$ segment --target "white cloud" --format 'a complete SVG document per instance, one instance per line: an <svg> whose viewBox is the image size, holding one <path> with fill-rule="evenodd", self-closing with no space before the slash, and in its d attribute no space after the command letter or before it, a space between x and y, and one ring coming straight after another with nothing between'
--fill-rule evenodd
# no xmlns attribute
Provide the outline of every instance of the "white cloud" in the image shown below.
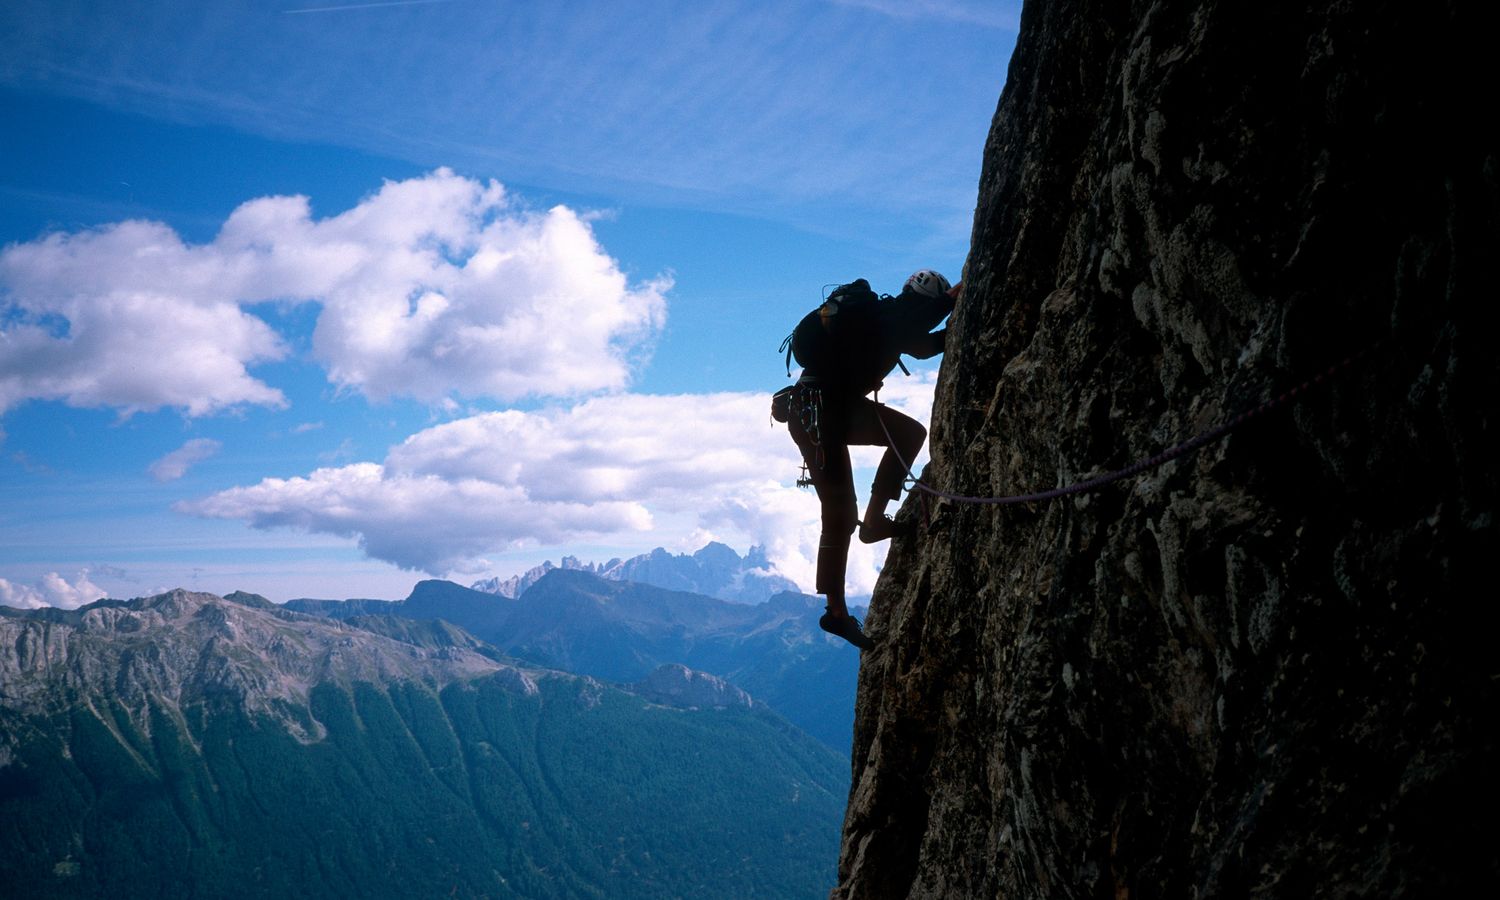
<svg viewBox="0 0 1500 900"><path fill-rule="evenodd" d="M207 517L241 519L258 528L287 527L357 538L368 555L411 569L424 570L439 574L465 567L485 552L530 541L553 543L579 536L645 529L651 520L640 505L620 502L530 502L523 490L474 479L447 480L433 476L389 476L379 464L361 463L342 467L318 469L306 477L264 480L257 485L224 491L203 500L178 505L180 510Z"/></svg>
<svg viewBox="0 0 1500 900"><path fill-rule="evenodd" d="M269 479L180 506L183 511L211 517L241 519L257 527L288 526L358 538L369 554L409 568L437 573L467 567L484 554L516 547L557 544L607 536L641 539L669 520L694 518L716 493L772 477L794 479L796 454L787 436L768 427L766 398L755 393L677 397L626 395L597 398L571 408L487 413L425 429L391 450L384 464L364 463L318 470L303 478Z"/></svg>
<svg viewBox="0 0 1500 900"><path fill-rule="evenodd" d="M440 169L424 177L389 183L346 213L315 221L306 197L268 197L247 202L233 212L211 244L188 245L161 223L126 222L75 234L56 234L0 250L0 330L0 412L27 399L58 399L77 406L114 406L126 413L175 406L196 417L239 404L285 405L282 393L249 374L251 365L284 357L287 349L270 327L241 307L274 299L320 303L312 351L337 386L379 400L400 395L440 404L455 395L509 400L531 395L572 396L623 387L664 321L667 276L632 287L581 216L563 206L537 213L513 206L498 182L481 183Z"/></svg>
<svg viewBox="0 0 1500 900"><path fill-rule="evenodd" d="M240 309L214 254L183 244L174 231L158 223L131 221L74 234L57 234L0 250L0 314L12 310L0 326L0 413L26 399L61 399L74 406L115 406L127 414L167 406L180 407L190 415L202 415L241 403L283 406L283 394L248 375L247 365L284 356L285 348L269 326Z"/></svg>
<svg viewBox="0 0 1500 900"><path fill-rule="evenodd" d="M148 472L156 481L163 482L174 480L183 477L192 466L215 456L222 448L221 443L215 440L204 438L188 440L183 446L153 462L148 468Z"/></svg>
<svg viewBox="0 0 1500 900"><path fill-rule="evenodd" d="M178 511L205 517L242 520L257 528L288 527L357 539L370 556L437 575L484 566L484 556L513 549L601 541L642 549L678 544L689 535L711 536L742 545L763 544L781 572L811 589L820 514L814 493L794 488L801 460L784 427L770 425L766 394L723 393L700 395L617 395L535 412L505 411L474 416L424 429L390 450L385 460L316 470L305 477L265 480L178 505ZM859 594L870 591L885 549L856 543L850 555L849 589ZM887 393L909 413L922 412L931 403L932 379L903 380ZM856 487L864 496L872 472L856 472ZM860 453L874 461L879 451Z"/></svg>
<svg viewBox="0 0 1500 900"><path fill-rule="evenodd" d="M24 608L55 607L69 609L80 607L106 596L106 592L90 581L90 571L85 569L79 572L74 582L70 583L56 572L47 573L33 585L17 584L0 577L0 605Z"/></svg>

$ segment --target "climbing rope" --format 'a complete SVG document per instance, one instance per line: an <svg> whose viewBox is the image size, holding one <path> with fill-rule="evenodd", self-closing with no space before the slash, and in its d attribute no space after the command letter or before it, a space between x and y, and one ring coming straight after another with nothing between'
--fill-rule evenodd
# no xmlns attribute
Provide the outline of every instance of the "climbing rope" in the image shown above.
<svg viewBox="0 0 1500 900"><path fill-rule="evenodd" d="M1378 347L1379 342L1354 354L1303 382L1218 426L1131 465L1066 486L1028 494L997 497L976 497L949 492L927 485L915 476L910 466L901 456L880 412L884 405L879 403L877 394L877 418L888 441L888 447L906 472L904 482L910 490L918 490L939 498L961 503L993 505L1008 505L1043 501L1089 492L1173 460L1219 440L1244 423L1280 407L1346 369Z"/></svg>

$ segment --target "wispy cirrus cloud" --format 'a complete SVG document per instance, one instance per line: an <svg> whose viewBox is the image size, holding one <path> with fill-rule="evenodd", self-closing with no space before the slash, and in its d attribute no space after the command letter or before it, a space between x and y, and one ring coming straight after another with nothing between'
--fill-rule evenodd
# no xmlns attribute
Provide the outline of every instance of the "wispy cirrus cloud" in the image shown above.
<svg viewBox="0 0 1500 900"><path fill-rule="evenodd" d="M282 10L282 13L288 15L326 13L364 10L394 7L421 6L458 2L458 0L380 0L380 2L353 3L312 7L305 7Z"/></svg>
<svg viewBox="0 0 1500 900"><path fill-rule="evenodd" d="M184 476L191 467L217 455L222 448L220 441L204 438L188 440L184 445L156 460L147 469L154 481L163 482L175 480Z"/></svg>
<svg viewBox="0 0 1500 900"><path fill-rule="evenodd" d="M829 0L836 5L866 9L899 19L909 20L924 19L948 21L1014 31L1018 28L1021 3L1017 0Z"/></svg>
<svg viewBox="0 0 1500 900"><path fill-rule="evenodd" d="M861 0L856 7L818 0L769 0L763 3L543 4L447 3L306 3L290 9L161 0L147 6L94 4L81 11L64 3L0 4L0 25L10 52L0 62L0 81L60 91L166 118L214 122L247 132L358 148L431 166L441 162L475 171L502 172L515 183L611 196L629 204L690 204L717 210L794 218L809 228L847 222L846 234L862 237L916 218L920 228L904 230L901 244L941 223L967 232L983 140L1002 81L1015 5L951 0Z"/></svg>

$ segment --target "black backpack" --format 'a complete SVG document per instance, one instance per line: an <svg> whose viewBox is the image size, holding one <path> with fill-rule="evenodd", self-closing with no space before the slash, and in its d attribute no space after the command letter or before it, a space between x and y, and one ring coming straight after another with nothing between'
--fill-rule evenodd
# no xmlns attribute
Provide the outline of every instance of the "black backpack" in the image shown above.
<svg viewBox="0 0 1500 900"><path fill-rule="evenodd" d="M791 363L793 359L809 374L825 376L866 368L863 361L875 359L879 352L879 305L881 300L864 278L834 288L822 305L806 314L780 347L786 354L787 374L791 375Z"/></svg>

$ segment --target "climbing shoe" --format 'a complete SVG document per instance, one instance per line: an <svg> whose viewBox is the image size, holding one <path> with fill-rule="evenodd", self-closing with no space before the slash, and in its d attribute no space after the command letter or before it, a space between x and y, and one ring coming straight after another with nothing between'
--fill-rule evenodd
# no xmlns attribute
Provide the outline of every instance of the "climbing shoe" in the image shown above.
<svg viewBox="0 0 1500 900"><path fill-rule="evenodd" d="M898 523L889 516L882 516L878 518L868 516L865 521L861 522L859 529L859 537L862 542L869 544L899 536L905 536L911 532L911 522Z"/></svg>
<svg viewBox="0 0 1500 900"><path fill-rule="evenodd" d="M859 621L851 615L836 616L830 612L825 612L819 620L819 627L826 632L842 638L862 650L872 649L876 644L862 632Z"/></svg>

